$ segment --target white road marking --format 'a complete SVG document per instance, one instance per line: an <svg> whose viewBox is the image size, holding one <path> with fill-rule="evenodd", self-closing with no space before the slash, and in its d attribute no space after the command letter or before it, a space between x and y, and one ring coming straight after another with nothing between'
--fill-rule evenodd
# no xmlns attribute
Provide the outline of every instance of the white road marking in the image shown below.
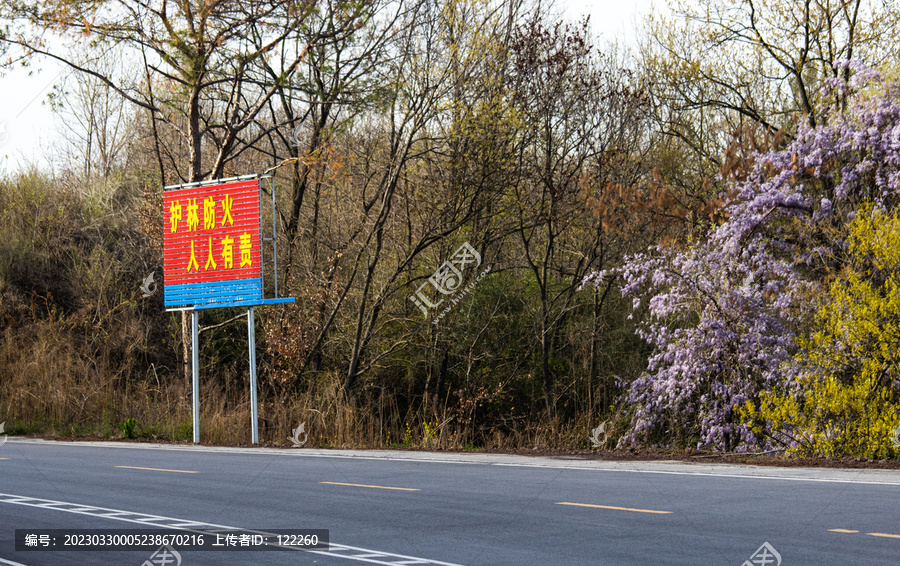
<svg viewBox="0 0 900 566"><path fill-rule="evenodd" d="M857 485L900 486L900 482L876 481L869 481L853 479L823 478L808 478L789 476L782 476L716 473L704 472L683 472L677 471L619 469L621 470L602 470L605 471L613 471L634 473L710 477L742 479L763 480L795 481L800 482L825 483L841 483ZM577 468L582 470L591 468Z"/></svg>
<svg viewBox="0 0 900 566"><path fill-rule="evenodd" d="M275 456L285 456L307 458L328 458L416 463L457 464L624 473L633 473L778 481L893 486L900 486L900 470L891 470L802 468L801 470L821 477L803 476L797 473L795 468L762 467L751 465L720 464L716 465L679 462L621 462L597 460L568 460L562 461L546 457L476 454L445 454L372 450L368 451L304 449L245 448L152 444L126 444L110 442L61 442L38 439L10 439L8 444L27 444L76 448L113 448L137 450L157 450ZM742 473L741 470L762 470L767 468L774 471L763 473ZM677 468L701 468L696 470L672 469Z"/></svg>
<svg viewBox="0 0 900 566"><path fill-rule="evenodd" d="M89 506L72 503L0 493L0 503L6 503L66 512L159 527L190 531L201 528L210 529L242 530L248 532L267 535L266 531L256 531L230 526L198 522L188 520L114 509ZM329 550L300 549L294 548L296 550L364 562L394 566L417 564L441 566L464 566L459 564L379 551L329 542ZM0 558L0 563L15 566L26 566L13 562L4 562ZM353 554L341 554L347 552Z"/></svg>
<svg viewBox="0 0 900 566"><path fill-rule="evenodd" d="M0 558L0 564L11 566L27 566L23 564L18 562L16 562Z"/></svg>

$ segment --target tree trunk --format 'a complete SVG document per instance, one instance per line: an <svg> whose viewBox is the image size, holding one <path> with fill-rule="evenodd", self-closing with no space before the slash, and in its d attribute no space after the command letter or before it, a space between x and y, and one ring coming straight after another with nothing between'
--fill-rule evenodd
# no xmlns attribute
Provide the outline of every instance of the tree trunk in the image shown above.
<svg viewBox="0 0 900 566"><path fill-rule="evenodd" d="M202 181L202 173L201 169L202 161L200 119L200 105L199 101L200 93L199 87L195 85L190 94L188 111L191 160L190 183ZM192 380L192 351L191 328L191 317L190 312L185 310L182 314L182 331L184 374L187 382L190 386Z"/></svg>

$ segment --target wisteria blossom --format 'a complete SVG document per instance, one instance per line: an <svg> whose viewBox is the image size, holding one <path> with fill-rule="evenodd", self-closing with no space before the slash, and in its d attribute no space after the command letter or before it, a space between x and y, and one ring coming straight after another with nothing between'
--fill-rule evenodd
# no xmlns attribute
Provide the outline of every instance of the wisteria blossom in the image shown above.
<svg viewBox="0 0 900 566"><path fill-rule="evenodd" d="M844 245L839 230L865 201L887 210L896 207L900 180L900 84L886 84L873 72L859 68L849 84L830 83L831 93L848 95L850 103L845 111L835 111L825 125L815 128L801 127L786 148L757 156L745 180L728 182L731 196L724 207L725 219L701 242L682 250L657 246L628 258L617 272L623 282L621 293L633 297L635 308L646 302L647 316L638 334L653 347L646 372L627 386L624 402L633 409L630 429L619 444L697 445L738 451L767 444L765 438L757 438L739 419L736 410L765 388L790 387L803 361L796 358L798 336L809 332L812 315L827 289L826 278L838 265ZM590 275L585 281L598 283L606 272Z"/></svg>

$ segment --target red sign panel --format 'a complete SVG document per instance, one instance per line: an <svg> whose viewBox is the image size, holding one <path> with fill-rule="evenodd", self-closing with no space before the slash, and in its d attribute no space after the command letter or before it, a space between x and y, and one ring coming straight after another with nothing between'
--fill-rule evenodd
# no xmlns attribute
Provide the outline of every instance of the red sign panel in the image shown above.
<svg viewBox="0 0 900 566"><path fill-rule="evenodd" d="M259 180L254 179L214 185L190 186L163 192L163 217L164 279L167 307L200 304L221 303L248 298L248 290L252 287L261 296L261 246Z"/></svg>

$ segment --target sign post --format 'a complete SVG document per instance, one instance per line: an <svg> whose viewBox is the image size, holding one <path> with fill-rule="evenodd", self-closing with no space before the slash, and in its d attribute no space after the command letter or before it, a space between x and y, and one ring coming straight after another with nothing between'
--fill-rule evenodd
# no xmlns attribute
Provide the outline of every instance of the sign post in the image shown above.
<svg viewBox="0 0 900 566"><path fill-rule="evenodd" d="M199 311L191 310L191 327L192 377L193 429L193 443L199 443Z"/></svg>
<svg viewBox="0 0 900 566"><path fill-rule="evenodd" d="M247 307L250 368L252 443L258 444L258 428L254 306L293 302L293 298L277 298L277 250L274 215L274 182L271 176L261 177L250 175L240 177L165 187L163 198L164 303L167 311L191 311L193 423L193 442L199 444L199 311L212 308ZM261 198L260 181L263 177L272 180L272 238L263 238L261 228ZM264 298L262 240L273 242L275 298Z"/></svg>
<svg viewBox="0 0 900 566"><path fill-rule="evenodd" d="M249 346L250 368L250 390L251 398L252 444L258 444L258 427L257 404L257 380L256 367L255 344L255 328L254 307L248 308L248 328Z"/></svg>

